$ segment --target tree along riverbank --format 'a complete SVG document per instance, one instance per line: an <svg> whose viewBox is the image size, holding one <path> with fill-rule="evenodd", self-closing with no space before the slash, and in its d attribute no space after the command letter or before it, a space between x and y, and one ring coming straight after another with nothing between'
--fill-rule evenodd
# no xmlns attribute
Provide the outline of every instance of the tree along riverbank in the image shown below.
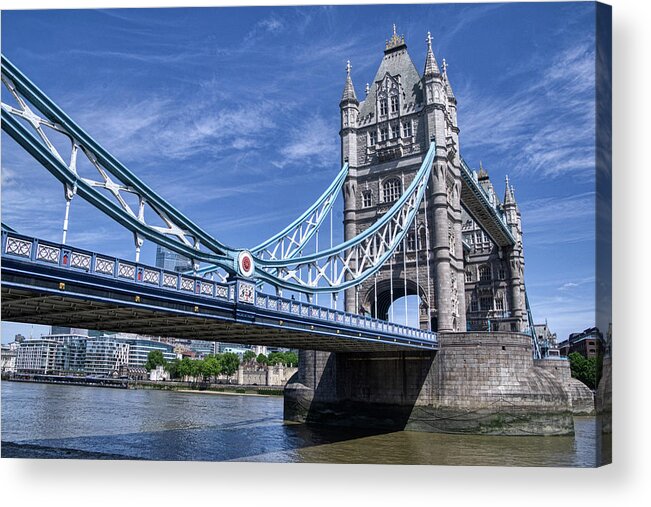
<svg viewBox="0 0 651 507"><path fill-rule="evenodd" d="M221 393L226 394L279 396L283 396L283 388L279 386L266 386L225 384L201 382L165 381L156 381L113 379L94 379L80 377L49 375L20 375L11 377L3 377L2 381L29 382L81 386L132 389L147 389L190 392L208 392L217 394Z"/></svg>

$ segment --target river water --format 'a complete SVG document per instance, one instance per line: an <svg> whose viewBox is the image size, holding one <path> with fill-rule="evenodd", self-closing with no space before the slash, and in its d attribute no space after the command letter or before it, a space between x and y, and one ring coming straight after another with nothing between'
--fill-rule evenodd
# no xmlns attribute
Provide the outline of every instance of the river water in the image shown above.
<svg viewBox="0 0 651 507"><path fill-rule="evenodd" d="M464 436L410 432L373 433L336 428L324 428L282 423L283 397L273 397L175 392L151 390L132 390L11 382L1 382L2 403L2 457L95 458L124 458L128 459L293 462L527 466L557 466L588 467L596 465L596 419L592 417L575 418L575 436L531 437Z"/></svg>

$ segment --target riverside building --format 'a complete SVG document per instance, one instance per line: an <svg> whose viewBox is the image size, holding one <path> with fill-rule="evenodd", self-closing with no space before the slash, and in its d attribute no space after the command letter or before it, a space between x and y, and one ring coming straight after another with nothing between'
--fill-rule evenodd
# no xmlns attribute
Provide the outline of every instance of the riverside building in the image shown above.
<svg viewBox="0 0 651 507"><path fill-rule="evenodd" d="M162 352L163 356L166 361L172 361L177 358L174 352L174 346L169 344L164 343L148 339L130 339L125 341L129 344L128 361L129 367L144 366L147 361L149 353L153 351L158 351Z"/></svg>
<svg viewBox="0 0 651 507"><path fill-rule="evenodd" d="M101 337L88 339L86 349L85 374L97 376L109 376L118 375L122 366L128 365L129 355L129 343L121 339L113 337Z"/></svg>
<svg viewBox="0 0 651 507"><path fill-rule="evenodd" d="M16 364L16 371L19 373L44 374L51 374L55 372L55 363L58 344L55 340L44 338L39 339L34 339L23 341L17 351Z"/></svg>

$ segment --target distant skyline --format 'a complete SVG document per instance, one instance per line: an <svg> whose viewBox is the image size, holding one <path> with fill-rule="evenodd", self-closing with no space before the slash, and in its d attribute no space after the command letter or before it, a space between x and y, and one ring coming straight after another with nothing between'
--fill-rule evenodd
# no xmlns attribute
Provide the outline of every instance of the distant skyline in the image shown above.
<svg viewBox="0 0 651 507"><path fill-rule="evenodd" d="M450 79L459 103L460 144L463 156L475 169L481 160L501 196L508 173L523 215L526 283L536 323L546 321L562 341L568 334L594 325L594 202L595 196L594 5L590 3L521 3L513 4L374 5L305 7L28 11L2 12L2 52L92 135L166 199L223 242L235 246L251 246L280 229L312 203L339 170L339 101L344 82L346 61L350 59L357 96L362 97L381 60L384 43L395 22L419 71L423 71L426 32L432 31L435 56L448 62ZM61 185L2 133L2 220L21 232L60 242L64 203ZM69 244L133 259L132 236L77 197L72 204ZM28 334L32 326L2 323L2 343L12 340L16 331ZM155 246L146 242L141 261L155 264ZM341 207L335 216L341 238Z"/></svg>

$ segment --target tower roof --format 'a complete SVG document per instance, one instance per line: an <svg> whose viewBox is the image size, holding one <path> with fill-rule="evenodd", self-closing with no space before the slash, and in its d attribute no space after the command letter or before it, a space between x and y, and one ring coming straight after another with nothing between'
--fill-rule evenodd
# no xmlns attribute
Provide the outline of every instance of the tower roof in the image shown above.
<svg viewBox="0 0 651 507"><path fill-rule="evenodd" d="M404 37L397 37L398 43L393 38L387 42L387 46L384 52L384 56L377 71L366 98L362 103L359 114L363 117L375 111L375 104L377 89L377 82L380 81L388 74L394 77L400 76L400 80L405 96L403 102L406 106L410 103L416 104L422 102L423 97L421 77L407 51L407 47L404 41Z"/></svg>
<svg viewBox="0 0 651 507"><path fill-rule="evenodd" d="M504 200L504 204L514 204L515 202L514 190L509 181L508 174L506 177L505 193Z"/></svg>
<svg viewBox="0 0 651 507"><path fill-rule="evenodd" d="M347 74L343 92L342 96L341 103L346 102L353 102L359 104L359 102L356 96L354 86L352 82L351 75L350 76L351 66L350 62L348 60L346 70L347 70Z"/></svg>
<svg viewBox="0 0 651 507"><path fill-rule="evenodd" d="M444 85L447 96L451 98L455 98L449 79L447 71L447 63L445 57L442 61L444 84Z"/></svg>
<svg viewBox="0 0 651 507"><path fill-rule="evenodd" d="M428 32L426 42L427 40L427 51L424 72L424 77L436 76L440 75L440 70L436 61L432 48L432 37L430 32Z"/></svg>
<svg viewBox="0 0 651 507"><path fill-rule="evenodd" d="M484 168L481 161L479 165L480 167L478 174L478 180L485 180L489 179L489 176L487 172Z"/></svg>

